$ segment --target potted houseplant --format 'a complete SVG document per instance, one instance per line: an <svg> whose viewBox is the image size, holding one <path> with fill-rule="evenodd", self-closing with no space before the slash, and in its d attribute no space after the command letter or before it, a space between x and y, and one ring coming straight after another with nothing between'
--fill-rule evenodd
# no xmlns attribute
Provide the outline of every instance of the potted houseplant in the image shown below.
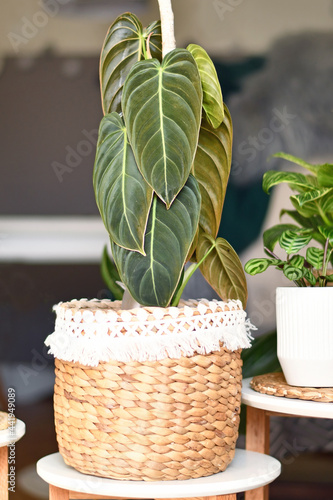
<svg viewBox="0 0 333 500"><path fill-rule="evenodd" d="M46 340L56 358L55 421L59 448L66 462L82 472L121 479L183 479L203 476L224 470L233 457L238 432L241 384L241 347L249 347L250 324L244 311L247 294L246 280L239 258L229 243L217 235L231 163L232 127L230 115L224 104L214 65L204 49L194 44L180 50L174 46L173 17L170 0L159 0L161 19L144 29L136 16L129 13L119 16L110 27L101 52L100 67L101 92L104 115L100 124L93 178L97 204L109 235L114 263L104 254L104 262L113 293L120 298L122 293L119 281L125 289L123 300L77 300L56 306L56 329ZM223 301L180 301L181 294L190 276L199 268ZM191 260L192 264L184 271L184 263Z"/></svg>
<svg viewBox="0 0 333 500"><path fill-rule="evenodd" d="M332 335L333 309L333 276L332 272L333 254L333 164L313 165L291 155L280 153L275 155L303 167L305 173L285 171L267 171L263 178L263 188L267 193L271 187L286 182L294 192L290 197L294 210L282 210L281 215L288 214L297 224L278 224L263 233L264 250L268 257L251 259L245 264L245 271L252 275L263 272L272 265L285 276L294 286L277 288L276 301L277 327L277 343L278 357L288 385L315 387L333 387L333 339ZM274 250L278 243L280 250ZM280 256L283 250L285 257Z"/></svg>

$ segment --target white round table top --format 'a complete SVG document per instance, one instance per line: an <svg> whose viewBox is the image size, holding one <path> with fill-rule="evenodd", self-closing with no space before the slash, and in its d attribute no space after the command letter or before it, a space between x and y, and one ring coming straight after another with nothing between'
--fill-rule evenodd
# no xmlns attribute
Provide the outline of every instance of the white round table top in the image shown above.
<svg viewBox="0 0 333 500"><path fill-rule="evenodd" d="M242 389L242 403L252 407L269 411L291 415L309 417L324 418L333 419L333 403L327 403L301 400L271 395L262 394L252 389L250 386L251 377L243 380Z"/></svg>
<svg viewBox="0 0 333 500"><path fill-rule="evenodd" d="M0 431L0 447L6 446L12 443L16 442L24 436L26 429L25 423L17 418L15 426Z"/></svg>
<svg viewBox="0 0 333 500"><path fill-rule="evenodd" d="M144 499L173 498L184 498L210 496L236 493L256 488L268 484L278 477L281 471L281 465L279 461L267 455L243 450L236 450L235 458L224 472L198 479L165 481L143 481L115 480L82 474L64 463L63 459L59 453L46 456L37 462L37 474L48 483L63 489L77 492L120 497Z"/></svg>

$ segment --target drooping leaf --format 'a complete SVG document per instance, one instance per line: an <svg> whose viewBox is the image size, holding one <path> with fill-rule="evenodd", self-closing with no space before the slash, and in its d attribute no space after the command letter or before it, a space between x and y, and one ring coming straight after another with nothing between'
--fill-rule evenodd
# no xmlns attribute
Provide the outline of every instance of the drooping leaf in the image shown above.
<svg viewBox="0 0 333 500"><path fill-rule="evenodd" d="M164 203L169 207L187 180L190 172L196 150L201 119L202 101L202 94L200 76L194 59L190 52L184 49L175 49L166 55L161 64L155 59L137 62L130 72L124 85L122 106L131 144L139 167L144 177Z"/></svg>
<svg viewBox="0 0 333 500"><path fill-rule="evenodd" d="M310 228L302 231L288 230L282 233L279 240L279 243L282 249L283 249L289 254L294 254L303 248L311 241L313 232Z"/></svg>
<svg viewBox="0 0 333 500"><path fill-rule="evenodd" d="M136 252L131 252L112 243L112 253L122 281L126 286L134 299L143 305L166 307L169 303L177 287L188 252L197 229L200 207L200 192L197 182L191 174L188 180L168 211L163 202L154 196L148 222L145 240L145 247L146 257Z"/></svg>
<svg viewBox="0 0 333 500"><path fill-rule="evenodd" d="M110 258L106 246L104 246L103 253L101 263L101 274L105 284L111 292L115 300L121 300L123 296L124 290L116 283L120 281L119 274L114 264Z"/></svg>
<svg viewBox="0 0 333 500"><path fill-rule="evenodd" d="M309 171L314 174L317 175L319 165L313 165L307 162L300 158L296 157L292 155L281 152L280 152L273 155L275 157L281 158L301 166Z"/></svg>
<svg viewBox="0 0 333 500"><path fill-rule="evenodd" d="M162 49L161 26L159 21L151 24L143 31L142 24L134 14L126 13L117 18L108 30L101 53L100 64L100 75L102 102L104 114L110 113L112 111L121 112L121 98L123 86L126 78L130 70L136 62L144 59L145 47L149 34L151 33L149 45L152 57L162 60Z"/></svg>
<svg viewBox="0 0 333 500"><path fill-rule="evenodd" d="M308 247L306 253L306 259L308 263L316 269L318 270L322 268L323 266L324 254L324 250L322 249L317 248L313 247Z"/></svg>
<svg viewBox="0 0 333 500"><path fill-rule="evenodd" d="M333 164L324 164L319 167L318 172L318 182L320 186L327 187L333 187Z"/></svg>
<svg viewBox="0 0 333 500"><path fill-rule="evenodd" d="M152 189L145 181L137 167L132 150L127 138L127 133L122 119L117 113L113 112L102 119L99 132L93 178L96 201L106 228L111 238L116 244L125 248L144 253L144 236L152 198Z"/></svg>
<svg viewBox="0 0 333 500"><path fill-rule="evenodd" d="M306 176L300 173L290 172L285 172L270 170L264 173L262 187L264 192L268 193L271 188L276 185L283 183L287 183L293 187L296 187L301 190L308 190L313 189L313 184L308 180Z"/></svg>
<svg viewBox="0 0 333 500"><path fill-rule="evenodd" d="M294 230L299 229L298 227L292 224L278 224L270 228L263 232L263 240L264 246L269 249L267 250L273 251L282 234L287 230Z"/></svg>
<svg viewBox="0 0 333 500"><path fill-rule="evenodd" d="M301 269L297 267L293 266L289 264L285 264L283 268L283 273L288 279L292 281L296 281L302 279L305 275L307 270L305 269Z"/></svg>
<svg viewBox="0 0 333 500"><path fill-rule="evenodd" d="M206 116L208 122L214 129L220 126L224 117L224 110L222 93L215 67L211 59L205 50L197 44L190 44L187 48L193 56L197 64L201 79L203 94L203 106Z"/></svg>
<svg viewBox="0 0 333 500"><path fill-rule="evenodd" d="M245 272L253 276L257 274L259 274L263 272L269 267L275 265L273 266L278 266L281 262L280 260L271 258L254 258L250 260L245 264L244 268Z"/></svg>
<svg viewBox="0 0 333 500"><path fill-rule="evenodd" d="M210 235L215 239L219 229L225 195L231 166L232 144L232 124L230 114L226 107L224 121L217 129L213 129L204 119L200 129L198 145L193 166L193 172L196 178L199 183L202 201L199 224L205 233Z"/></svg>
<svg viewBox="0 0 333 500"><path fill-rule="evenodd" d="M242 303L244 308L246 307L247 297L247 285L243 267L236 252L228 242L224 238L219 238L215 241L211 236L207 235L200 231L198 244L196 253L198 262L203 258L213 244L215 246L199 267L204 277L221 298L222 300L226 301L230 299L239 299Z"/></svg>

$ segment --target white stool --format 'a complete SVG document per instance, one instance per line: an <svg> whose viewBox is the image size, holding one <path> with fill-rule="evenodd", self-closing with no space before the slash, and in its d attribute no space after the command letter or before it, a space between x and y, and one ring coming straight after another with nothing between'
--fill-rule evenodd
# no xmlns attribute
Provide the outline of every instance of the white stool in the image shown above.
<svg viewBox="0 0 333 500"><path fill-rule="evenodd" d="M141 481L115 480L82 474L65 464L60 454L56 453L40 459L37 464L37 472L41 478L49 484L49 500L56 500L109 498L144 499L171 499L203 497L213 500L221 499L228 500L236 500L236 493L260 487L273 481L281 472L280 462L274 458L263 454L242 450L236 450L235 458L224 472L198 479L166 481L155 481L149 482Z"/></svg>
<svg viewBox="0 0 333 500"><path fill-rule="evenodd" d="M11 463L15 463L15 450L10 450L10 453L8 455L8 446L12 445L24 436L25 432L25 425L22 421L17 419L15 426L0 431L0 500L8 500L8 481L10 476L8 476L8 465Z"/></svg>
<svg viewBox="0 0 333 500"><path fill-rule="evenodd" d="M243 379L242 392L242 403L247 404L246 441L246 449L252 451L264 453L269 453L269 423L270 416L275 415L289 417L295 416L333 419L333 403L315 402L263 394L256 391L251 388L250 383L252 378ZM258 490L249 492L245 495L246 500L268 500L269 496L268 487L260 487Z"/></svg>

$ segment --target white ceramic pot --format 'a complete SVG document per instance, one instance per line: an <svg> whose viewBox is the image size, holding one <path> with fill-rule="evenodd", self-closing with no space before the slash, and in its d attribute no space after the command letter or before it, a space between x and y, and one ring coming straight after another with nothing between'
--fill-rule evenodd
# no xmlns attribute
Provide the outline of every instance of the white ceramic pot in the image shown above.
<svg viewBox="0 0 333 500"><path fill-rule="evenodd" d="M277 346L278 357L288 385L307 387L333 387L333 288L304 287L279 287L276 291Z"/></svg>

